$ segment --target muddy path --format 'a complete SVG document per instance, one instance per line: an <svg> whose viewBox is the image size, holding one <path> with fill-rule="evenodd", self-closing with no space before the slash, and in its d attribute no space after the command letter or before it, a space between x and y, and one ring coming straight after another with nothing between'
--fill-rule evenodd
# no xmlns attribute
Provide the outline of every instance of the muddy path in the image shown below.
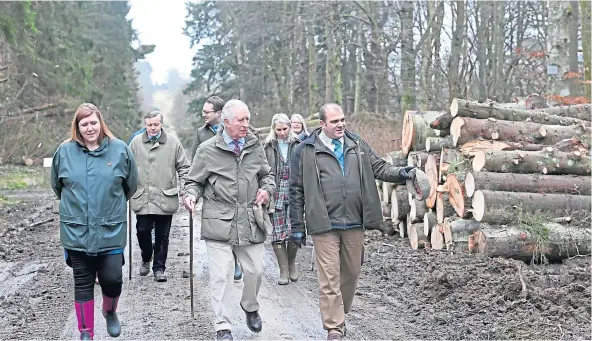
<svg viewBox="0 0 592 341"><path fill-rule="evenodd" d="M591 303L590 257L578 257L561 264L530 266L501 259L491 259L472 255L410 249L406 240L382 237L370 231L367 235L366 256L353 309L347 317L348 339L590 339ZM20 203L0 206L0 339L77 339L76 320L73 308L73 282L71 269L65 264L59 241L57 215L51 214L52 194L46 189L32 191L12 192L10 198L20 198ZM188 243L188 213L182 208L173 220L167 265L168 283L153 282L152 275L140 277L136 274L141 261L135 234L132 241L132 281L128 280L128 265L124 266L124 284L119 313L122 324L122 339L214 339L209 298L208 265L204 242L199 240L199 216L195 217L194 251L195 319L190 318L189 280L182 275L189 270ZM304 247L298 256L301 279L287 286L277 286L278 271L273 252L266 244L264 280L260 294L263 331L259 334L252 334L246 326L244 314L239 305L241 282L234 283L230 300L235 339L324 339L318 304L318 287L316 271L311 271L311 246ZM101 296L98 285L95 289L95 321L96 339L108 339L100 312ZM52 217L54 221L35 227L29 225Z"/></svg>

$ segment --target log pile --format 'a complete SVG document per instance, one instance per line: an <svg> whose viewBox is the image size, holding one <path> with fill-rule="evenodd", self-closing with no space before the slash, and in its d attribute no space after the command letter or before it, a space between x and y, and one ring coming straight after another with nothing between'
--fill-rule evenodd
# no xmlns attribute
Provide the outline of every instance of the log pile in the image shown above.
<svg viewBox="0 0 592 341"><path fill-rule="evenodd" d="M540 106L518 107L513 103L508 104L489 102L482 103L454 98L448 111L408 111L404 114L401 150L390 153L384 160L396 166L417 166L428 175L432 188L429 197L422 202L412 199L404 186L393 186L378 182L385 219L391 221L401 237L408 238L412 249L453 250L530 261L553 261L591 253L591 167L590 151L592 117L589 104L564 107L550 107Z"/></svg>

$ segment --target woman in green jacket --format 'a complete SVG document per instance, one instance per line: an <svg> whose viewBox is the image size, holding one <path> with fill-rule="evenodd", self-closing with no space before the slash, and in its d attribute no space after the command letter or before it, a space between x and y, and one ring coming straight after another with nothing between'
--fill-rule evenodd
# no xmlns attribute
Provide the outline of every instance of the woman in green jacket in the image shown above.
<svg viewBox="0 0 592 341"><path fill-rule="evenodd" d="M126 143L114 137L106 125L98 108L94 104L84 103L76 110L71 127L71 137L59 146L53 157L52 172L52 187L60 201L60 241L65 250L66 263L73 268L75 291L75 308L81 340L92 340L94 335L94 282L97 272L103 296L103 314L106 320L108 334L113 337L119 336L121 328L116 311L122 287L122 267L124 263L123 252L126 245L126 203L136 190L138 174L134 158Z"/></svg>

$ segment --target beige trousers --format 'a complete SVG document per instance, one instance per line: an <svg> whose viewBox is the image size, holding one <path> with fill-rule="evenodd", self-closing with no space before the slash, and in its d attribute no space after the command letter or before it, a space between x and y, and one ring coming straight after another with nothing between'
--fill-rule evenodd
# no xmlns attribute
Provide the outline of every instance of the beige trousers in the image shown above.
<svg viewBox="0 0 592 341"><path fill-rule="evenodd" d="M357 284L362 265L362 258L364 246L364 230L360 228L342 230L336 230L312 236L316 258L320 291L320 310L324 329L328 330L341 329L345 323L345 314L349 312L352 305Z"/></svg>
<svg viewBox="0 0 592 341"><path fill-rule="evenodd" d="M234 281L234 257L232 251L235 253L243 271L243 289L240 304L243 309L249 312L259 311L259 304L257 298L260 288L264 271L263 260L264 244L257 244L241 246L232 246L228 244L214 241L206 241L206 245L209 262L210 284L211 302L215 314L214 321L215 331L227 329L232 330L232 325L228 312L229 305L233 306L233 303L227 301L228 295Z"/></svg>

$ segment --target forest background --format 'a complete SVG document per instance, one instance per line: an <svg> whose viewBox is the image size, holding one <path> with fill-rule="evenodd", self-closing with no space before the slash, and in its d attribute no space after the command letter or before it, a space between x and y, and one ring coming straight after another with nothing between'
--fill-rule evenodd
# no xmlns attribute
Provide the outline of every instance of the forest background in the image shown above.
<svg viewBox="0 0 592 341"><path fill-rule="evenodd" d="M216 94L226 99L239 98L250 106L253 126L267 126L274 113L312 115L325 102L340 102L352 124L381 153L395 149L403 113L407 110L446 110L454 97L483 101L489 99L504 103L521 101L531 93L542 95L547 101L565 104L590 102L590 1L427 1L221 1L187 2L184 32L196 49L190 78L185 78L174 68L169 71L166 84L154 84L151 78L151 64L144 59L154 50L155 45L143 45L129 18L130 5L126 2L78 2L36 1L0 2L0 163L36 162L52 155L58 145L67 137L72 114L81 102L93 102L99 107L116 136L125 140L142 125L142 114L153 109L166 110L184 144L191 145L195 129L202 124L201 107L206 97Z"/></svg>

